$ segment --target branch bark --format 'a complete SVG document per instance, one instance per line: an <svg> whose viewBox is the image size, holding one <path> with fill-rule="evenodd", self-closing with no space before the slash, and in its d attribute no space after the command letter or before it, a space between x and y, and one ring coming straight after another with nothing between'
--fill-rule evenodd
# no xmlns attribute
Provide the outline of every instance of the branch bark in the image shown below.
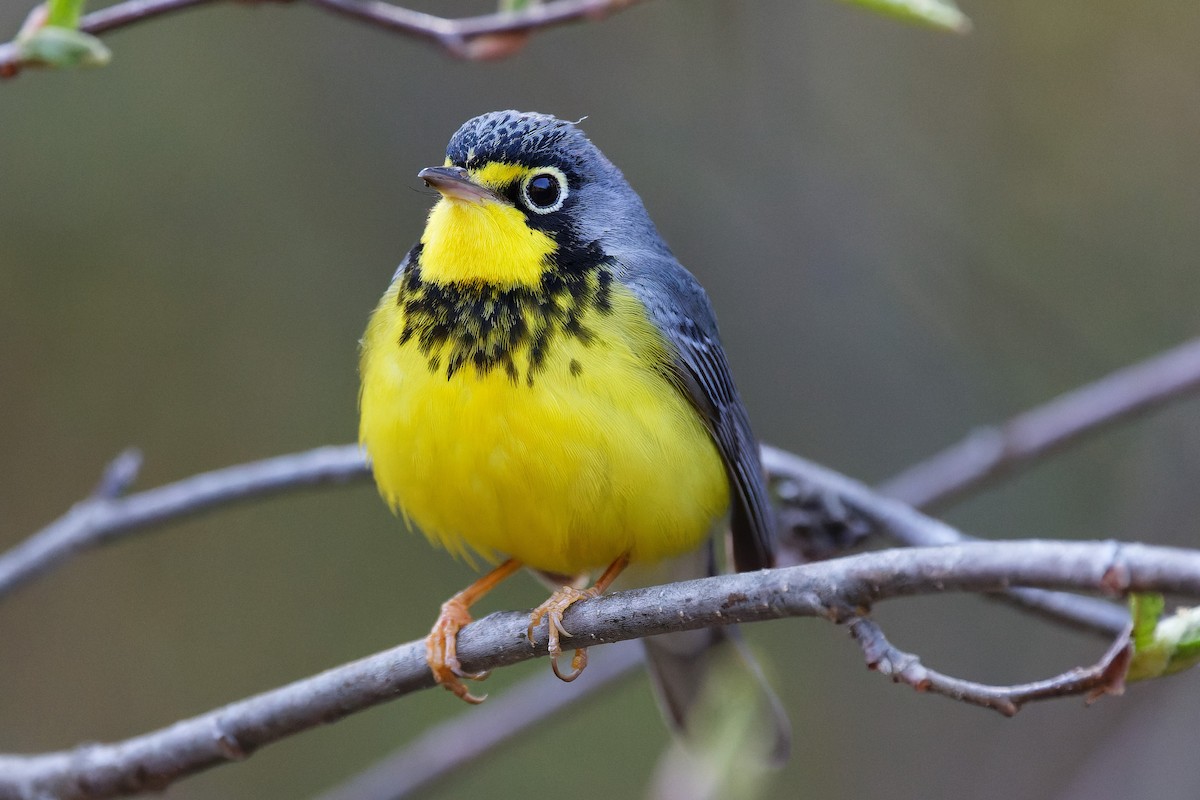
<svg viewBox="0 0 1200 800"><path fill-rule="evenodd" d="M841 623L861 616L873 603L897 597L953 591L993 592L1016 584L1118 595L1130 591L1158 591L1200 599L1200 551L1111 542L1020 541L881 551L796 567L717 577L607 595L571 606L563 623L576 634L563 642L565 648L586 647L673 631L794 616L814 616ZM434 684L424 658L424 641L415 641L123 742L43 755L0 757L0 800L33 800L50 796L66 800L105 798L162 788L181 777L227 761L244 759L257 749L292 734ZM528 612L500 612L464 628L459 637L459 655L466 671L489 670L546 654L544 636L532 646L526 639Z"/></svg>

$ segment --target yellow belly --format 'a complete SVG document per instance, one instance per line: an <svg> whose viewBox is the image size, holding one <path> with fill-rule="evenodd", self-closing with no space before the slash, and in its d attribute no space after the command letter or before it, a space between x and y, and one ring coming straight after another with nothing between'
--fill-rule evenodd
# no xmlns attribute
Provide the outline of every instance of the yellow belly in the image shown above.
<svg viewBox="0 0 1200 800"><path fill-rule="evenodd" d="M657 561L697 547L729 504L729 486L717 449L687 399L651 367L663 358L662 340L632 295L617 284L613 290L612 313L589 312L582 322L596 333L589 343L563 336L553 342L531 385L496 369L482 375L468 365L448 379L445 370L432 371L413 341L400 344L404 323L393 286L374 313L363 343L360 439L371 460L381 495L432 540L463 556L471 549L490 559L508 555L534 568L570 574L605 566L625 552L635 561ZM517 353L517 367L525 374L528 354Z"/></svg>

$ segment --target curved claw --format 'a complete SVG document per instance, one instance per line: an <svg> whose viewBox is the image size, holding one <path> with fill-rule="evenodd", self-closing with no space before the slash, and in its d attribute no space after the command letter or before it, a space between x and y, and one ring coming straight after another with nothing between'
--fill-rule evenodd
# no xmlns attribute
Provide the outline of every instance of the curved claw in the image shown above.
<svg viewBox="0 0 1200 800"><path fill-rule="evenodd" d="M535 643L535 630L543 619L547 619L547 650L554 674L562 681L569 682L577 679L587 665L587 652L585 648L576 648L572 660L572 671L564 674L558 663L558 658L561 654L560 636L570 638L571 634L565 628L562 623L563 616L569 607L578 601L598 597L605 591L627 566L630 560L627 553L614 560L592 587L583 590L570 586L563 586L557 590L543 603L532 611L526 635L531 645Z"/></svg>
<svg viewBox="0 0 1200 800"><path fill-rule="evenodd" d="M568 637L572 636L562 623L563 615L568 608L578 601L595 597L598 593L595 589L581 590L565 585L532 612L527 635L532 644L534 637L534 631L543 619L547 620L548 636L547 651L551 659L552 669L557 677L565 682L573 681L581 674L587 663L586 649L577 649L572 659L572 672L564 673L559 667L558 658L561 654L560 637Z"/></svg>
<svg viewBox="0 0 1200 800"><path fill-rule="evenodd" d="M557 653L551 656L551 660L552 670L557 677L564 682L572 682L581 675L587 664L587 650L584 648L575 650L571 663L572 669L571 673L564 674L560 670L558 662L558 656L562 653Z"/></svg>
<svg viewBox="0 0 1200 800"><path fill-rule="evenodd" d="M457 680L453 682L440 682L443 687L464 701L470 704L481 704L487 699L488 695L486 694L479 696L471 694L466 685Z"/></svg>

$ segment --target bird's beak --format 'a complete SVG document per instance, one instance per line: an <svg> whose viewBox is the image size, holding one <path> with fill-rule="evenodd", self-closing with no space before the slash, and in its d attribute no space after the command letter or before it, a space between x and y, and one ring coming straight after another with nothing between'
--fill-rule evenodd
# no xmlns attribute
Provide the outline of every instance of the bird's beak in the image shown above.
<svg viewBox="0 0 1200 800"><path fill-rule="evenodd" d="M453 199L479 203L488 200L504 202L503 198L491 190L472 180L467 170L456 166L422 168L418 175L427 185L435 189L445 197Z"/></svg>

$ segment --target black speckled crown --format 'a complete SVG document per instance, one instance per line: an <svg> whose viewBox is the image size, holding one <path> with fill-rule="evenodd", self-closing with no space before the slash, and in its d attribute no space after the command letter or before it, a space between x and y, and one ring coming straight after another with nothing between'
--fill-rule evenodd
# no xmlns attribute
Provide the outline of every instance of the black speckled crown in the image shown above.
<svg viewBox="0 0 1200 800"><path fill-rule="evenodd" d="M454 164L470 169L492 162L547 165L557 166L568 173L588 159L601 158L600 154L583 133L572 123L545 114L507 110L480 115L464 123L451 138L447 148L447 155Z"/></svg>

